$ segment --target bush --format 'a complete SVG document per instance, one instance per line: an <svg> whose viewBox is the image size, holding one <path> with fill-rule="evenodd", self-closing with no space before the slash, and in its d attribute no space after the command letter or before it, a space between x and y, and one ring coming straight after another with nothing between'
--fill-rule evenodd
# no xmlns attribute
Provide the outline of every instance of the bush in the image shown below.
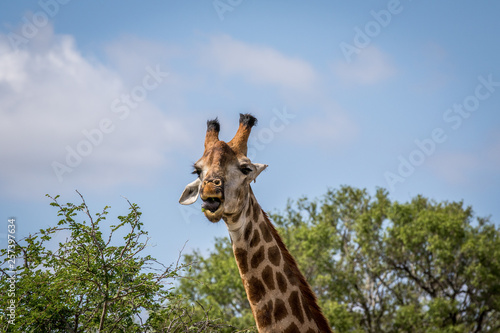
<svg viewBox="0 0 500 333"><path fill-rule="evenodd" d="M184 332L207 332L226 327L217 320L211 320L209 311L198 311L197 307L181 306L184 302L174 295L172 283L188 265L171 265L167 268L150 255L143 255L149 239L140 219L141 213L138 206L129 202L129 213L119 217L115 226L105 223L109 207L105 207L102 212L92 215L83 198L81 204L59 204L57 195L50 204L58 209L59 222L55 226L42 230L20 241L12 240L13 247L2 250L3 263L0 272L0 290L8 290L13 275L8 268L9 259L16 261L15 280L15 296L8 293L0 293L0 330L4 332ZM8 305L15 300L15 318L9 324ZM67 237L63 242L56 241L62 237Z"/></svg>

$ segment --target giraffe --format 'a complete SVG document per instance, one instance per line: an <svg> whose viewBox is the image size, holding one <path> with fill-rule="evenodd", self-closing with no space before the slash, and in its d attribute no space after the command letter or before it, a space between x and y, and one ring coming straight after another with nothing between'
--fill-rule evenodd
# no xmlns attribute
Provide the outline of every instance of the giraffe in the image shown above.
<svg viewBox="0 0 500 333"><path fill-rule="evenodd" d="M247 142L252 128L258 120L250 114L240 114L239 126L236 134L232 140L227 143L218 139L220 125L217 119L208 121L203 155L194 165L194 174L198 175L197 179L185 187L179 202L186 205L194 203L200 195L203 202L202 209L208 220L215 223L223 219L228 229L237 265L259 332L284 332L288 333L301 332L333 332L317 303L316 297L266 214L261 208L254 195L250 185L268 165L251 162L247 156Z"/></svg>

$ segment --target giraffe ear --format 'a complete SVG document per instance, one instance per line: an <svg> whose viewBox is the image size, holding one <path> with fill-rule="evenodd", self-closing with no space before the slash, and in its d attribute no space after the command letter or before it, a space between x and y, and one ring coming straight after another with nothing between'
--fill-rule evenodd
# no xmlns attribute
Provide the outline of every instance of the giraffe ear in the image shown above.
<svg viewBox="0 0 500 333"><path fill-rule="evenodd" d="M198 177L196 180L187 185L182 194L179 200L179 203L184 205L188 205L192 204L197 200L200 190L201 185L201 181Z"/></svg>
<svg viewBox="0 0 500 333"><path fill-rule="evenodd" d="M269 166L265 164L256 163L252 163L255 169L249 176L249 182L254 181L255 183L257 176Z"/></svg>

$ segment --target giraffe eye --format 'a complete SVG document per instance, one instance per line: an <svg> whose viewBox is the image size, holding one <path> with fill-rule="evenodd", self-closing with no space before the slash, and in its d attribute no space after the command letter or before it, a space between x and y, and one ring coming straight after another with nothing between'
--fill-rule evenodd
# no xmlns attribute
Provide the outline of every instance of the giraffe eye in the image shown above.
<svg viewBox="0 0 500 333"><path fill-rule="evenodd" d="M246 166L242 166L240 169L240 170L244 175L248 175L249 173L253 171L250 167Z"/></svg>
<svg viewBox="0 0 500 333"><path fill-rule="evenodd" d="M194 172L193 170L192 174L195 174L199 176L201 175L202 171L200 168L195 167Z"/></svg>

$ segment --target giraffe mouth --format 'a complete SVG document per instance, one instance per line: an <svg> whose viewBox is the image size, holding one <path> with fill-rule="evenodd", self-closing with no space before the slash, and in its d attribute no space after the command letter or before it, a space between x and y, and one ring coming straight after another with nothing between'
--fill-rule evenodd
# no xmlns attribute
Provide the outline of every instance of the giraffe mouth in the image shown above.
<svg viewBox="0 0 500 333"><path fill-rule="evenodd" d="M212 197L210 197L205 200L203 200L202 209L208 210L213 213L217 211L221 205L221 200L218 198Z"/></svg>
<svg viewBox="0 0 500 333"><path fill-rule="evenodd" d="M206 198L202 198L203 203L202 204L202 210L207 218L212 222L217 222L222 218L223 210L223 202L221 198L217 197L208 197Z"/></svg>

